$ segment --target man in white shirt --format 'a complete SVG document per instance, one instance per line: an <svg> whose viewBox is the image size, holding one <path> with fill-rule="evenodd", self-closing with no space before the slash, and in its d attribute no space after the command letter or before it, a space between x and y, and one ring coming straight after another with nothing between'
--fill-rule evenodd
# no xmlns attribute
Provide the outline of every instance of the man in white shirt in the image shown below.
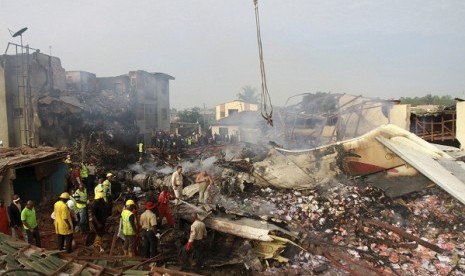
<svg viewBox="0 0 465 276"><path fill-rule="evenodd" d="M176 171L172 174L171 181L171 185L174 191L175 197L175 205L179 205L182 198L183 183L182 166L177 166L177 167Z"/></svg>

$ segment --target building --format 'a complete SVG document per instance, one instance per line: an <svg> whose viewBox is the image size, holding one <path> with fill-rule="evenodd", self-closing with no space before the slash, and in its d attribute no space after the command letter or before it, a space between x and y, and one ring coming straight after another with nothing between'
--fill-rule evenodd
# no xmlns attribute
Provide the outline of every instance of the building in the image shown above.
<svg viewBox="0 0 465 276"><path fill-rule="evenodd" d="M128 74L115 77L107 77L97 78L97 91L110 91L117 95L126 95L129 97L135 117L136 124L139 129L139 140L146 144L150 144L153 130L161 130L170 131L170 113L169 90L169 81L176 78L163 73L151 73L140 70L137 71L130 71Z"/></svg>
<svg viewBox="0 0 465 276"><path fill-rule="evenodd" d="M40 145L39 129L41 124L39 116L38 103L39 95L46 95L51 94L55 91L60 91L66 89L65 76L65 70L62 68L60 58L49 56L36 51L31 54L27 54L31 48L27 47L27 51L25 54L11 55L4 55L0 56L0 119L2 123L0 125L0 140L4 147L15 147L24 145L35 146ZM22 52L19 48L15 52Z"/></svg>
<svg viewBox="0 0 465 276"><path fill-rule="evenodd" d="M216 110L215 115L216 120L220 120L221 119L240 112L247 111L258 111L258 104L248 103L241 100L233 100L235 101L220 104L216 106Z"/></svg>
<svg viewBox="0 0 465 276"><path fill-rule="evenodd" d="M28 147L6 148L0 148L0 198L8 202L13 194L19 194L23 201L32 200L39 202L43 200L55 198L64 191L64 181L67 170L67 166L63 161L66 155L66 152L50 147L40 147L34 148Z"/></svg>
<svg viewBox="0 0 465 276"><path fill-rule="evenodd" d="M130 84L133 89L134 89L136 97L136 122L140 129L140 133L144 138L146 144L150 143L153 130L170 130L170 113L169 90L169 81L176 79L173 77L163 73L151 73L139 70L129 72Z"/></svg>
<svg viewBox="0 0 465 276"><path fill-rule="evenodd" d="M266 129L266 121L263 119L258 111L245 111L233 114L217 121L211 125L211 129L212 135L216 141L237 141L255 143L263 139L264 133L262 130Z"/></svg>

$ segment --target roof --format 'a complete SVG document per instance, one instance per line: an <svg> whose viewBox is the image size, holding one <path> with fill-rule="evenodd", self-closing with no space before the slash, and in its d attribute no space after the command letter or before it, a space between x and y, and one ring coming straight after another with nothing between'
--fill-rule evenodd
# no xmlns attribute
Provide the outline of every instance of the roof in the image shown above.
<svg viewBox="0 0 465 276"><path fill-rule="evenodd" d="M136 272L140 275L152 275L149 270L139 267L144 263L139 259L133 258L129 261L127 258L118 260L118 256L101 257L99 256L89 256L89 258L83 258L80 256L65 254L56 250L51 251L34 246L20 240L16 240L10 236L0 233L0 257L5 265L6 271L2 269L2 272L9 275L87 275L91 276L96 275L117 275L130 274ZM178 275L174 270L165 269L169 275ZM125 266L122 267L115 267L115 261ZM156 268L155 272L163 268ZM37 272L32 274L26 272ZM113 260L113 265L109 262ZM184 275L193 275L191 274L181 274Z"/></svg>
<svg viewBox="0 0 465 276"><path fill-rule="evenodd" d="M235 113L229 116L216 121L216 122L211 125L214 126L240 126L238 125L245 127L254 127L262 123L266 123L262 118L259 112L257 111L245 111L241 112Z"/></svg>
<svg viewBox="0 0 465 276"><path fill-rule="evenodd" d="M249 104L254 105L258 105L258 103L247 102L243 100L239 99L235 99L237 100L233 100L231 101L218 104L215 106L221 106L219 105L226 104L236 102L248 103Z"/></svg>
<svg viewBox="0 0 465 276"><path fill-rule="evenodd" d="M64 159L66 152L52 147L41 146L36 148L27 147L7 148L0 148L0 174L2 174L6 169L11 168L16 168L20 167L33 166L37 164L55 160Z"/></svg>

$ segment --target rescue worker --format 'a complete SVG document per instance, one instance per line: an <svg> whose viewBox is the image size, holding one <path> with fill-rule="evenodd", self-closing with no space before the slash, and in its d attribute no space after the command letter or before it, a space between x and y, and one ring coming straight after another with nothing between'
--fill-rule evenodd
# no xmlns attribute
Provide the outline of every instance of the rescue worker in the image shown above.
<svg viewBox="0 0 465 276"><path fill-rule="evenodd" d="M88 173L88 169L86 165L82 160L80 163L80 177L82 182L85 186L87 189Z"/></svg>
<svg viewBox="0 0 465 276"><path fill-rule="evenodd" d="M86 188L89 194L89 197L91 194L89 193L92 193L92 189L94 189L95 183L95 179L96 167L93 160L90 160L87 166L88 172L87 184ZM93 195L95 195L94 193Z"/></svg>
<svg viewBox="0 0 465 276"><path fill-rule="evenodd" d="M66 163L68 167L68 171L72 171L72 164L71 155L68 154L65 159L64 161L65 165Z"/></svg>
<svg viewBox="0 0 465 276"><path fill-rule="evenodd" d="M5 207L4 200L2 199L0 199L0 232L1 232L8 235L10 234L9 224L10 224L7 211L7 207Z"/></svg>
<svg viewBox="0 0 465 276"><path fill-rule="evenodd" d="M144 151L143 150L143 144L144 143L140 142L139 141L138 146L139 157L142 158L143 156Z"/></svg>
<svg viewBox="0 0 465 276"><path fill-rule="evenodd" d="M36 217L36 213L34 207L34 203L32 200L28 200L26 204L26 208L23 209L21 213L21 219L23 226L24 229L26 233L28 244L32 244L35 239L35 244L37 247L41 247L41 242L39 230Z"/></svg>
<svg viewBox="0 0 465 276"><path fill-rule="evenodd" d="M122 230L124 237L124 241L123 250L125 256L133 257L134 253L136 232L136 221L135 217L133 213L133 209L135 208L135 202L132 200L126 200L126 208L122 211L121 215L122 223Z"/></svg>
<svg viewBox="0 0 465 276"><path fill-rule="evenodd" d="M193 249L192 251L196 266L196 268L201 268L203 265L203 261L205 246L205 240L207 236L207 233L205 225L202 221L200 221L197 213L192 214L192 218L194 221L191 227L190 236L188 242L185 247L184 261L184 265L188 264L188 253Z"/></svg>
<svg viewBox="0 0 465 276"><path fill-rule="evenodd" d="M98 193L102 193L103 195L103 197L106 203L106 193L104 192L103 181L104 181L102 177L99 177L98 180L98 182L94 189L94 195Z"/></svg>
<svg viewBox="0 0 465 276"><path fill-rule="evenodd" d="M206 193L205 193L208 186L212 184L213 182L212 178L209 176L205 170L202 170L197 176L195 181L199 186L199 198L198 202L203 204L206 203Z"/></svg>
<svg viewBox="0 0 465 276"><path fill-rule="evenodd" d="M70 195L66 192L63 192L60 196L58 201L54 205L54 210L55 220L54 222L55 226L55 230L57 237L57 245L59 250L63 250L66 249L66 252L69 253L72 251L73 229L73 225L72 223L70 211L66 203L70 199Z"/></svg>
<svg viewBox="0 0 465 276"><path fill-rule="evenodd" d="M168 225L172 228L174 228L174 219L171 213L171 211L169 205L169 201L175 198L174 197L168 190L168 186L162 186L162 191L159 196L158 201L158 210L160 218L160 223L164 217L166 218Z"/></svg>
<svg viewBox="0 0 465 276"><path fill-rule="evenodd" d="M87 191L85 187L84 183L80 183L78 188L75 192L75 194L79 197L75 198L76 202L76 209L79 222L79 228L82 233L84 233L88 232L88 219L87 200L88 196L87 195Z"/></svg>
<svg viewBox="0 0 465 276"><path fill-rule="evenodd" d="M73 190L77 189L80 183L82 183L81 175L80 170L80 166L77 164L76 164L72 173L73 177L72 179L73 183L73 186L71 190Z"/></svg>
<svg viewBox="0 0 465 276"><path fill-rule="evenodd" d="M175 172L173 172L171 179L171 185L174 191L175 197L175 205L179 205L182 198L183 183L182 166L177 166L177 168Z"/></svg>
<svg viewBox="0 0 465 276"><path fill-rule="evenodd" d="M151 211L155 208L155 204L152 202L148 202L145 206L145 211L141 214L140 218L140 222L142 230L143 247L144 251L142 252L142 256L147 258L151 258L157 255L158 240L156 235L157 227L157 216Z"/></svg>
<svg viewBox="0 0 465 276"><path fill-rule="evenodd" d="M67 206L70 211L70 213L72 224L75 227L74 232L76 232L79 230L77 225L78 225L79 220L78 220L76 203L76 199L79 199L79 195L77 194L72 195L74 196L70 196L69 200L66 203ZM52 218L55 219L54 212Z"/></svg>
<svg viewBox="0 0 465 276"><path fill-rule="evenodd" d="M12 201L8 207L7 209L8 215L10 219L10 225L13 238L24 239L23 232L23 227L21 219L21 214L22 208L19 195L15 194L12 197Z"/></svg>
<svg viewBox="0 0 465 276"><path fill-rule="evenodd" d="M92 213L91 222L95 230L96 236L94 241L93 246L101 248L103 243L103 236L105 233L105 226L108 215L107 212L107 208L105 202L103 198L103 192L99 192L95 194L94 201L92 207Z"/></svg>
<svg viewBox="0 0 465 276"><path fill-rule="evenodd" d="M73 167L71 157L72 156L68 154L65 159L64 162L66 164L67 168L67 173L65 177L65 185L64 189L65 191L72 190L73 180Z"/></svg>
<svg viewBox="0 0 465 276"><path fill-rule="evenodd" d="M111 185L112 185L110 181L113 175L112 173L107 173L106 176L106 178L102 184L103 188L103 192L104 192L108 209L108 214L111 215L112 211L112 205L113 207L112 200L112 192Z"/></svg>

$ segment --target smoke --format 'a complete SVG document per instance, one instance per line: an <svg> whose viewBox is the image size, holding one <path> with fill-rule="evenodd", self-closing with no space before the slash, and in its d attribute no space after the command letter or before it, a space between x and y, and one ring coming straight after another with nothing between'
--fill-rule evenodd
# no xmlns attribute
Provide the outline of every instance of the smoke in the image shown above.
<svg viewBox="0 0 465 276"><path fill-rule="evenodd" d="M174 168L166 165L162 166L157 166L155 162L151 161L146 161L143 163L138 162L133 164L128 165L128 169L139 174L147 174L154 173L169 174L173 173L178 165L183 166L183 173L189 173L198 172L202 170L205 170L210 173L216 172L218 166L215 166L215 162L217 162L218 158L213 156L205 159L199 159L192 161L194 162L188 161L184 161L178 164Z"/></svg>

